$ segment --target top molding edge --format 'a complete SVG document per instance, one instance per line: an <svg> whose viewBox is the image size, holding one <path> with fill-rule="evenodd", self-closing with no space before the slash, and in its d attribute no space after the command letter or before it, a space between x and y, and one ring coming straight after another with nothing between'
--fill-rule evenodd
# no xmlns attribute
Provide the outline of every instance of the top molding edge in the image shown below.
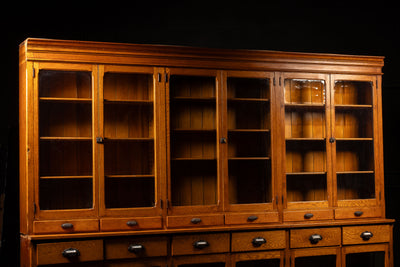
<svg viewBox="0 0 400 267"><path fill-rule="evenodd" d="M60 40L48 39L28 38L19 46L24 47L26 60L45 60L45 58L40 56L46 54L50 55L75 54L80 55L81 59L90 59L86 56L101 56L96 59L92 57L89 62L105 63L99 58L110 56L115 56L131 58L136 57L157 59L155 58L165 59L159 63L163 65L175 59L182 60L191 59L203 61L237 61L262 64L324 64L331 65L371 67L378 73L384 64L384 56L368 56L319 53L288 52L264 50L228 49L207 48L167 45L156 45L113 43L102 42L84 41ZM119 62L105 62L111 64ZM69 61L65 57L63 61Z"/></svg>

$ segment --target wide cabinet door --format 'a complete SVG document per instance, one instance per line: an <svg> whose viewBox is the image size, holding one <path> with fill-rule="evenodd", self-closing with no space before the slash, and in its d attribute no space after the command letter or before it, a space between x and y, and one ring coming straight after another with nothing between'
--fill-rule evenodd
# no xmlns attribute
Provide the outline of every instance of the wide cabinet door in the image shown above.
<svg viewBox="0 0 400 267"><path fill-rule="evenodd" d="M378 109L378 99L380 99L377 88L378 81L376 76L338 75L332 75L331 81L332 115L332 130L334 183L335 215L336 219L375 217L383 217L380 206L382 199L383 162L381 153L377 148L382 146L379 127L381 118Z"/></svg>
<svg viewBox="0 0 400 267"><path fill-rule="evenodd" d="M99 74L100 84L98 93L99 103L99 127L95 137L99 152L100 208L100 215L107 218L101 219L101 230L130 230L156 228L162 228L161 209L160 180L163 179L159 167L160 158L162 154L158 145L159 131L159 120L162 110L159 106L161 100L157 69L152 67L99 66Z"/></svg>
<svg viewBox="0 0 400 267"><path fill-rule="evenodd" d="M329 75L319 74L281 73L279 77L280 90L277 91L277 98L280 102L280 118L279 125L281 134L278 144L284 151L280 166L283 184L284 221L299 221L333 219L332 199L331 147L329 142L331 123L330 109L329 80Z"/></svg>
<svg viewBox="0 0 400 267"><path fill-rule="evenodd" d="M35 180L34 185L36 189L35 202L35 220L55 219L91 218L96 217L98 204L97 197L97 172L94 166L95 159L94 132L96 126L95 113L95 103L94 90L97 79L97 69L95 65L73 64L41 63L34 63L35 75L33 79L34 97L33 107L34 117L39 118L34 125L34 144L35 150L34 161L39 163L35 169ZM87 223L77 225L72 229L73 223L42 224L35 222L33 230L37 233L43 233L76 230L74 231L96 231L98 222L88 220Z"/></svg>

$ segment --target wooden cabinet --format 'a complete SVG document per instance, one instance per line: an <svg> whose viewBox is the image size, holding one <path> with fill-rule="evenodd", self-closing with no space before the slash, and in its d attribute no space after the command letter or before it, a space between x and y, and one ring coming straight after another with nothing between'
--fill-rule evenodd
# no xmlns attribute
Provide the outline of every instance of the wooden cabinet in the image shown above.
<svg viewBox="0 0 400 267"><path fill-rule="evenodd" d="M392 220L385 219L382 137L381 73L383 57L208 49L181 47L28 39L20 46L20 173L21 261L24 267L58 264L90 266L276 266L283 267L322 264L333 266L352 266L360 258L379 264L371 266L392 266Z"/></svg>

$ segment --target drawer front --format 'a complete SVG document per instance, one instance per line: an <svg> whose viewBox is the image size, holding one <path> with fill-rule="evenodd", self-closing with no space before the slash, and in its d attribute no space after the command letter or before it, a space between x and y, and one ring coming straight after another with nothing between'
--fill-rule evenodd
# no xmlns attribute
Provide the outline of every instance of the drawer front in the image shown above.
<svg viewBox="0 0 400 267"><path fill-rule="evenodd" d="M328 246L336 246L341 244L341 228L312 228L310 229L296 229L290 231L290 248L300 248Z"/></svg>
<svg viewBox="0 0 400 267"><path fill-rule="evenodd" d="M101 219L100 223L100 227L101 231L127 231L147 229L158 229L162 228L162 217L142 217L136 218L132 218L119 218L117 219L113 218L109 218Z"/></svg>
<svg viewBox="0 0 400 267"><path fill-rule="evenodd" d="M90 232L95 232L99 231L99 221L95 219L84 219L80 220L65 220L43 221L35 221L33 227L34 233L37 234L62 233L67 233Z"/></svg>
<svg viewBox="0 0 400 267"><path fill-rule="evenodd" d="M286 245L285 231L266 231L248 232L232 233L232 238L231 242L232 246L232 252L255 251L266 250L281 249L285 249Z"/></svg>
<svg viewBox="0 0 400 267"><path fill-rule="evenodd" d="M188 235L184 235L174 236L172 240L172 255L184 255L197 254L220 253L229 252L230 246L230 242L229 233L225 233L219 234L208 234Z"/></svg>
<svg viewBox="0 0 400 267"><path fill-rule="evenodd" d="M279 216L278 212L270 212L266 213L248 213L230 214L226 214L225 217L225 224L229 225L242 224L256 224L271 223L275 223L279 222Z"/></svg>
<svg viewBox="0 0 400 267"><path fill-rule="evenodd" d="M223 225L224 223L224 215L193 215L189 216L185 215L186 216L168 216L167 219L167 227L171 228L188 227L193 227L212 226Z"/></svg>
<svg viewBox="0 0 400 267"><path fill-rule="evenodd" d="M120 259L131 258L152 257L167 256L167 244L168 242L167 237L147 237L139 238L133 237L135 238L124 238L105 240L105 259Z"/></svg>
<svg viewBox="0 0 400 267"><path fill-rule="evenodd" d="M96 261L103 260L103 240L90 240L88 241L59 242L55 243L47 243L37 244L36 255L36 259L37 265L55 264L64 263L73 263L91 261Z"/></svg>
<svg viewBox="0 0 400 267"><path fill-rule="evenodd" d="M343 227L343 245L358 244L377 243L386 242L390 242L391 233L391 229L389 225L368 225L364 226Z"/></svg>
<svg viewBox="0 0 400 267"><path fill-rule="evenodd" d="M370 208L366 207L362 208L339 208L335 210L335 219L356 219L371 218L382 217L382 209L380 208Z"/></svg>
<svg viewBox="0 0 400 267"><path fill-rule="evenodd" d="M298 221L309 221L324 220L328 220L333 219L333 210L303 210L301 211L285 211L284 214L284 220L285 222Z"/></svg>

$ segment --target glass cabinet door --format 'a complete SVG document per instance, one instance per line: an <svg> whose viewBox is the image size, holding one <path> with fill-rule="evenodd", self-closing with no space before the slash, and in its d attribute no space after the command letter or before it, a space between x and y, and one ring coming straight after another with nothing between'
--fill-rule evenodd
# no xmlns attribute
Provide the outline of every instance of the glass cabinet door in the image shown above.
<svg viewBox="0 0 400 267"><path fill-rule="evenodd" d="M103 109L103 122L100 126L100 132L96 142L102 144L103 170L102 191L102 209L105 214L123 214L135 216L156 214L156 206L158 193L155 142L156 135L155 118L155 104L157 100L155 94L155 88L154 69L143 67L138 68L130 67L104 66L101 90ZM132 214L131 209L137 209Z"/></svg>
<svg viewBox="0 0 400 267"><path fill-rule="evenodd" d="M329 127L330 117L328 112L329 101L329 97L327 93L327 79L325 75L306 76L299 74L285 74L282 82L284 97L284 115L285 156L284 169L286 177L286 201L287 209L304 209L316 207L328 207L330 199L328 189L330 186L328 159L330 150L328 145Z"/></svg>
<svg viewBox="0 0 400 267"><path fill-rule="evenodd" d="M92 124L93 84L94 76L91 65L84 65L52 64L41 63L38 67L38 74L35 78L35 92L37 96L35 104L36 114L39 118L39 122L35 127L35 131L38 138L35 142L39 150L38 160L39 164L37 186L39 194L36 196L37 214L40 218L46 218L56 213L60 216L86 217L94 214L95 198L94 190L95 186L93 164L93 128Z"/></svg>
<svg viewBox="0 0 400 267"><path fill-rule="evenodd" d="M220 200L218 166L218 117L218 104L217 71L168 69L170 73L167 94L167 102L169 106L169 147L170 177L170 200L172 205L171 209L176 212L180 209L184 214L186 210L202 212L210 212L218 210Z"/></svg>
<svg viewBox="0 0 400 267"><path fill-rule="evenodd" d="M374 125L376 116L374 87L374 81L372 77L348 76L334 76L333 83L334 111L334 131L336 154L335 159L337 203L339 207L348 206L354 206L356 202L362 202L356 206L376 206L377 191L375 178L377 171L375 161L376 149L375 151L376 135Z"/></svg>
<svg viewBox="0 0 400 267"><path fill-rule="evenodd" d="M325 248L301 249L297 249L292 252L291 263L290 267L337 267L341 266L340 263L340 247L327 247Z"/></svg>
<svg viewBox="0 0 400 267"><path fill-rule="evenodd" d="M376 244L378 245L356 246L349 246L343 248L343 258L342 262L343 262L342 266L347 267L389 267L388 249L388 245L384 244Z"/></svg>
<svg viewBox="0 0 400 267"><path fill-rule="evenodd" d="M229 202L231 210L239 204L261 204L272 203L273 189L271 170L271 106L270 102L271 98L271 75L267 73L228 72L227 77L227 116L228 132L227 136L228 150L228 160Z"/></svg>
<svg viewBox="0 0 400 267"><path fill-rule="evenodd" d="M279 267L283 266L283 259L284 255L283 251L276 250L278 251L255 252L240 253L232 254L232 266L235 267Z"/></svg>

